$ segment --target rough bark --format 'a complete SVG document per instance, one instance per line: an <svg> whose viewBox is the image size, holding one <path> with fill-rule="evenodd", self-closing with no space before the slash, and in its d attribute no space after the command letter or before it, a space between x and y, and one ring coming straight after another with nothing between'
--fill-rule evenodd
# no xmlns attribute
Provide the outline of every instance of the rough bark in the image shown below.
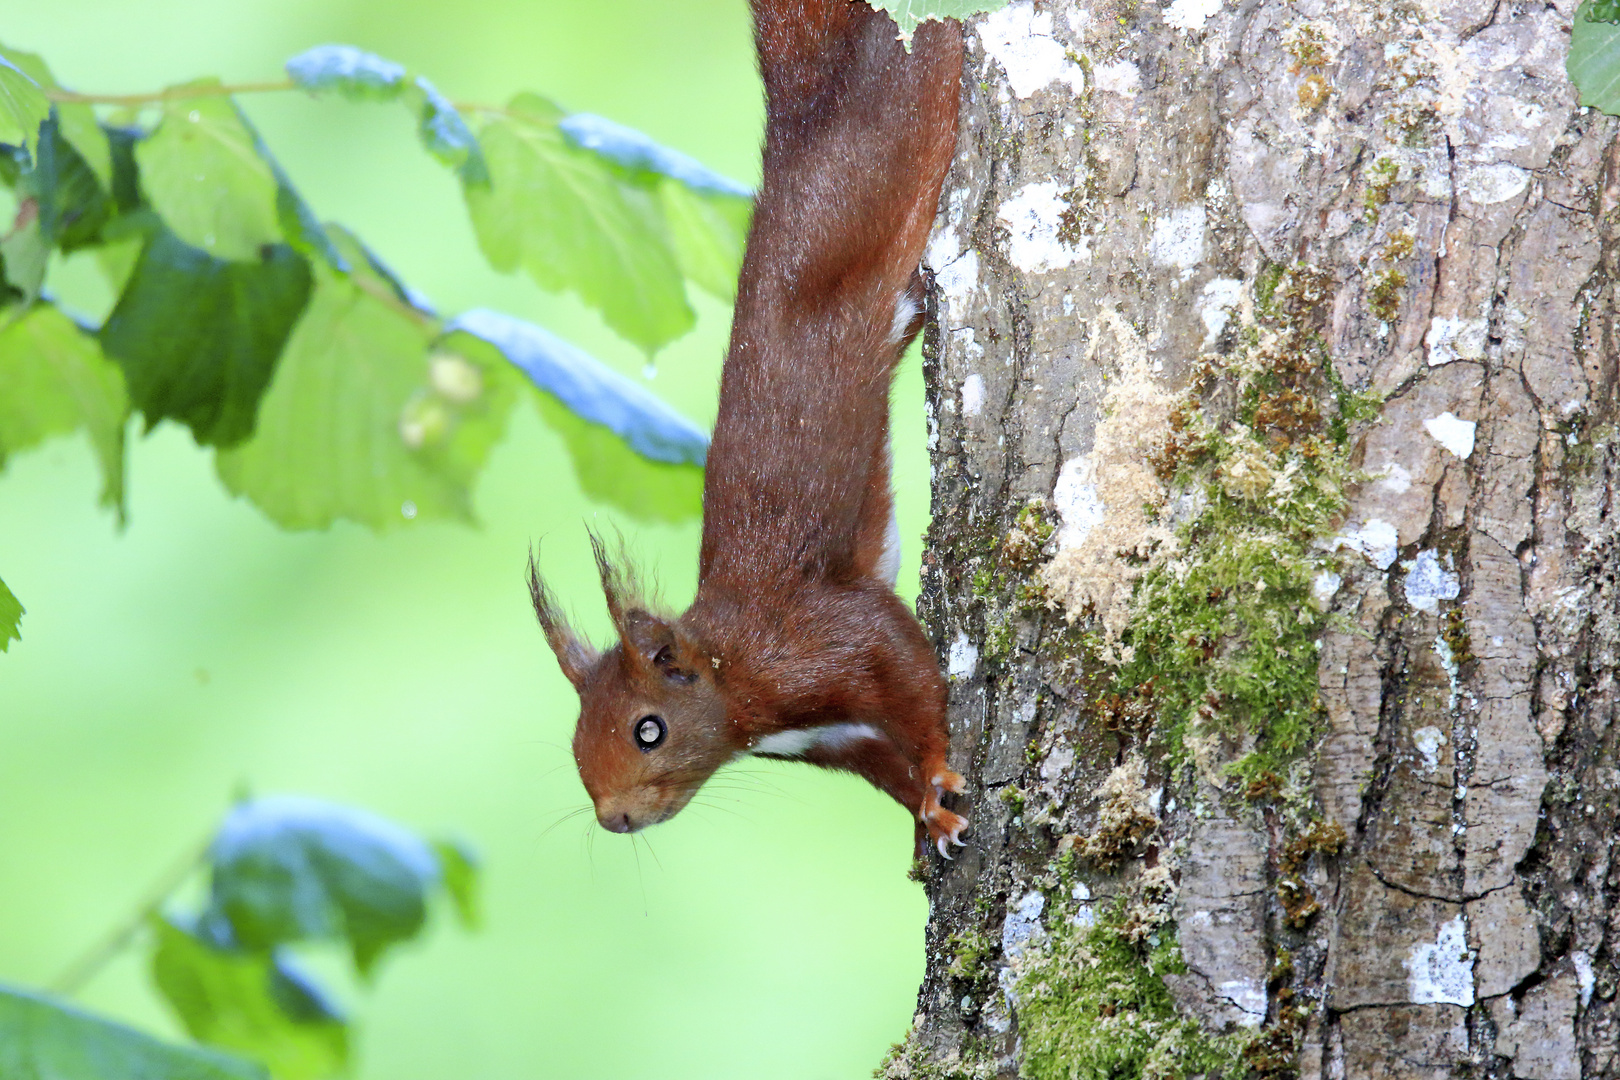
<svg viewBox="0 0 1620 1080"><path fill-rule="evenodd" d="M921 610L951 670L952 764L969 778L973 844L953 862L928 865L928 966L913 1031L884 1066L891 1077L1176 1075L1567 1078L1620 1076L1615 930L1620 930L1620 866L1610 867L1620 784L1614 729L1616 606L1615 212L1620 190L1615 121L1578 109L1563 67L1574 5L1483 0L1019 3L970 24L961 139L929 254L935 303L925 348L935 480ZM1288 750L1275 719L1243 712L1241 690L1178 700L1185 665L1144 686L1122 678L1133 642L1177 642L1174 624L1144 631L1143 583L1157 570L1185 576L1205 490L1255 514L1257 536L1275 528L1283 463L1308 443L1343 457L1320 484L1332 503L1287 572L1317 561L1313 597L1231 610L1289 611L1319 631L1298 707L1312 717L1303 743ZM1252 664L1262 640L1240 619L1204 648L1212 669ZM1255 402L1295 404L1277 430L1253 425ZM1327 366L1377 402L1360 415L1325 373Z"/></svg>

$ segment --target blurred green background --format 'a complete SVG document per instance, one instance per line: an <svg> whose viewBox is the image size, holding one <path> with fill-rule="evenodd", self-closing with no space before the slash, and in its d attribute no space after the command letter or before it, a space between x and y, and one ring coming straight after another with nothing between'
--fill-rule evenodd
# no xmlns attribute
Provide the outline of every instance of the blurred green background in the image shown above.
<svg viewBox="0 0 1620 1080"><path fill-rule="evenodd" d="M704 802L648 834L650 852L577 819L546 828L585 800L566 749L577 704L536 630L520 578L526 545L544 537L542 566L597 640L607 632L582 522L618 522L674 607L693 590L699 523L649 524L589 502L558 437L522 406L476 491L481 529L423 522L384 539L347 524L319 534L284 534L220 487L208 456L172 425L131 441L131 522L123 535L94 503L99 480L82 436L11 460L0 480L0 572L28 609L20 641L0 661L0 981L41 987L136 906L151 881L213 828L235 791L300 792L369 808L424 832L458 832L484 857L487 928L471 937L445 924L386 963L373 989L345 988L359 1026L361 1078L845 1077L866 1075L907 1026L922 965L923 891L906 879L912 823L893 803L853 778L760 762L722 775ZM414 67L456 100L496 102L527 88L633 126L735 178L755 183L762 113L743 0L623 0L613 5L531 0L144 0L61 0L7 7L0 42L41 53L65 85L89 92L138 92L208 74L233 82L277 78L286 57L321 42L349 42ZM484 305L537 321L637 379L703 426L710 425L729 312L693 290L699 328L658 355L655 369L580 304L490 270L478 253L453 176L420 151L405 111L287 94L246 97L241 102L317 213L352 227L446 313ZM928 489L920 376L911 357L896 389L896 483L907 552L901 591L913 592ZM178 1038L132 953L102 972L79 998L86 1006ZM63 296L95 310L97 276L71 260L53 267L51 282ZM341 986L340 965L316 966Z"/></svg>

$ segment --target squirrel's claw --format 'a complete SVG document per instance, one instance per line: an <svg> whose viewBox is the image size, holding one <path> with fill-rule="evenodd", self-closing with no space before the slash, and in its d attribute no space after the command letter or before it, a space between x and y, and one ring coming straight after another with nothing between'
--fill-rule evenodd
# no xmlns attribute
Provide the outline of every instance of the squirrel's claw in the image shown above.
<svg viewBox="0 0 1620 1080"><path fill-rule="evenodd" d="M940 795L947 793L960 794L966 792L966 781L959 773L946 769L932 777L930 782Z"/></svg>
<svg viewBox="0 0 1620 1080"><path fill-rule="evenodd" d="M947 849L950 844L959 847L967 846L960 838L962 833L969 827L969 820L938 805L937 800L929 800L925 805L920 816L941 856L949 860L953 858Z"/></svg>

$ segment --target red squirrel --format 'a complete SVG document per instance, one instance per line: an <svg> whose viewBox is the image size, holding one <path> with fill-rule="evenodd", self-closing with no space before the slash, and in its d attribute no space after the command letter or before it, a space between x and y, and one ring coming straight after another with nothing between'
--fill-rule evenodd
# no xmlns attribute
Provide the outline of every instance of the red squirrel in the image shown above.
<svg viewBox="0 0 1620 1080"><path fill-rule="evenodd" d="M650 612L629 569L593 535L596 562L619 643L599 653L572 631L530 556L528 579L535 611L550 646L582 702L572 749L601 826L624 834L670 819L718 768L742 754L796 759L861 775L916 815L918 850L930 841L947 859L968 821L940 804L944 793L964 791L963 779L946 764L945 685L932 644L893 586L898 560L890 485L889 390L897 360L922 327L921 257L955 145L962 53L960 24L934 21L920 25L907 52L890 17L859 0L751 0L767 104L763 173L740 275L730 346L721 378L718 414L706 466L698 589L688 611L673 620Z"/></svg>

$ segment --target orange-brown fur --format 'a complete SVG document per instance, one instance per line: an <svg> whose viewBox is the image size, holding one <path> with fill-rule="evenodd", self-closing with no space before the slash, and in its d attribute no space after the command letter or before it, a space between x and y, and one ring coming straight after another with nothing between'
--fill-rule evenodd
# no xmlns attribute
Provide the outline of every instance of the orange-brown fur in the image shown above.
<svg viewBox="0 0 1620 1080"><path fill-rule="evenodd" d="M890 19L857 0L752 0L767 108L763 177L740 277L731 344L721 379L719 410L706 470L698 591L687 612L673 621L649 614L621 567L596 540L597 560L620 644L598 655L573 634L531 563L530 588L547 639L582 700L573 747L582 778L604 826L626 832L672 817L716 768L773 734L842 723L868 723L881 734L844 745L813 745L799 755L813 764L859 773L919 817L918 841L955 842L967 822L939 804L962 780L946 766L945 688L934 649L911 612L878 573L891 512L888 442L890 380L901 353L920 327L920 315L896 332L896 303L904 293L920 312L919 262L955 143L961 60L960 27L954 23L923 23L906 53ZM644 753L632 739L636 724L653 717L667 726L666 742Z"/></svg>

